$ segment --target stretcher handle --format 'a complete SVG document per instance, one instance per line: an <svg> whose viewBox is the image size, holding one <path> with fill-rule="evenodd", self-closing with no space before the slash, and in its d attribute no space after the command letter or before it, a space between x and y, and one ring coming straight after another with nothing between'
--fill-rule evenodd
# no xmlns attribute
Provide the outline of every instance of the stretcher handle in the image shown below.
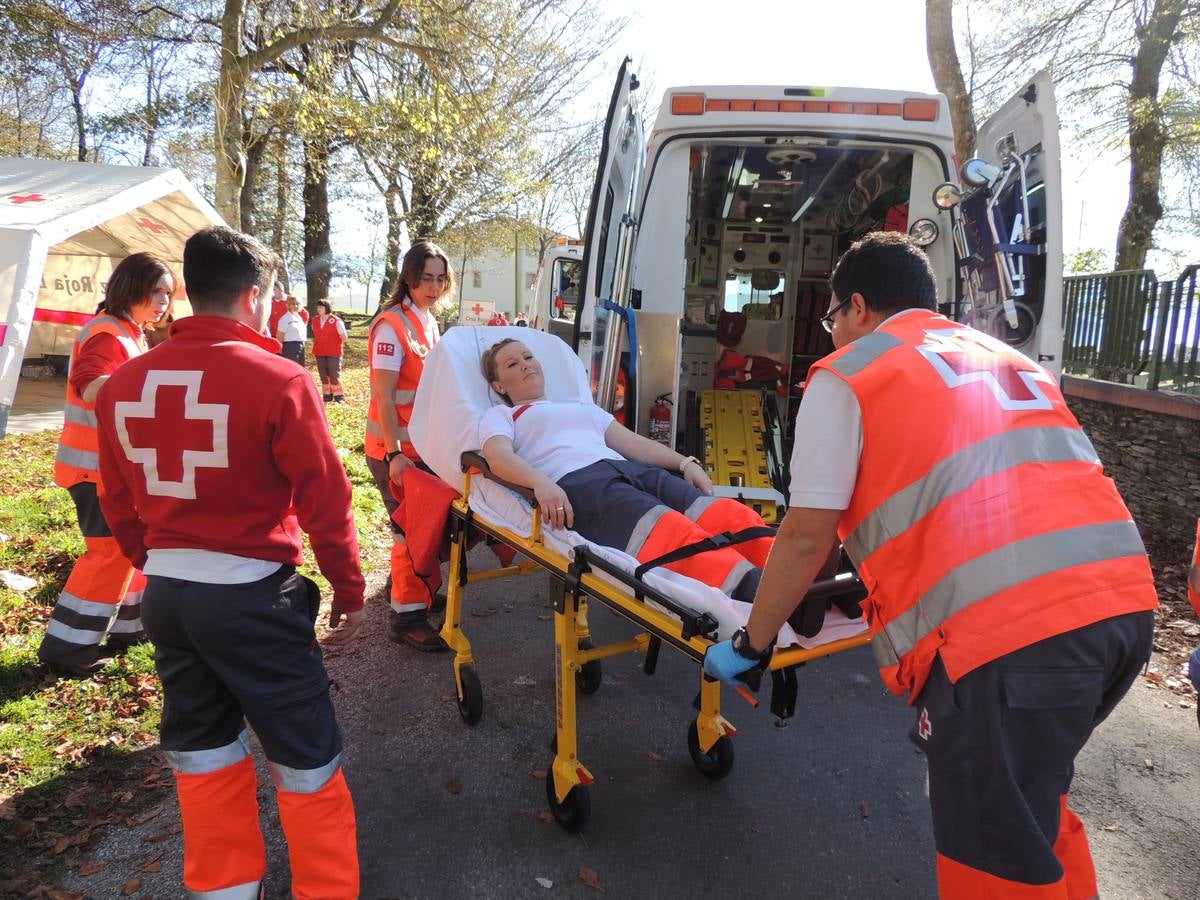
<svg viewBox="0 0 1200 900"><path fill-rule="evenodd" d="M493 473L481 451L472 450L463 452L460 457L461 470L466 473L474 469L479 471L489 480L510 489L526 500L534 509L539 508L534 492L527 487L508 482Z"/></svg>

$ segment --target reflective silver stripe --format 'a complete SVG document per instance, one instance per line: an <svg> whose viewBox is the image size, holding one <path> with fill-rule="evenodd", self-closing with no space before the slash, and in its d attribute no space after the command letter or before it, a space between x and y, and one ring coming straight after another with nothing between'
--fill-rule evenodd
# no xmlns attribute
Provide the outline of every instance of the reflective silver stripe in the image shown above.
<svg viewBox="0 0 1200 900"><path fill-rule="evenodd" d="M73 403L68 402L64 408L64 420L73 424L94 428L93 429L97 428L97 421L94 411L86 409Z"/></svg>
<svg viewBox="0 0 1200 900"><path fill-rule="evenodd" d="M397 389L394 394L394 401L396 405L411 405L415 402L416 390L401 390Z"/></svg>
<svg viewBox="0 0 1200 900"><path fill-rule="evenodd" d="M98 645L103 639L107 629L96 630L75 628L67 625L58 620L51 618L46 629L46 635L54 637L67 643L79 646L91 646Z"/></svg>
<svg viewBox="0 0 1200 900"><path fill-rule="evenodd" d="M700 496L682 513L691 521L696 522L718 498L709 496Z"/></svg>
<svg viewBox="0 0 1200 900"><path fill-rule="evenodd" d="M901 657L912 650L919 641L942 625L949 618L972 604L1007 589L1045 575L1089 563L1146 553L1134 522L1126 520L1052 531L1019 540L975 558L953 569L919 599L916 605L885 626L884 630L896 657Z"/></svg>
<svg viewBox="0 0 1200 900"><path fill-rule="evenodd" d="M171 768L182 774L205 774L217 771L239 763L250 755L250 741L248 729L244 728L235 740L229 744L212 749L181 751L164 751L164 755Z"/></svg>
<svg viewBox="0 0 1200 900"><path fill-rule="evenodd" d="M670 510L666 505L659 504L647 511L635 525L631 532L625 551L629 555L637 558L650 534L659 521Z"/></svg>
<svg viewBox="0 0 1200 900"><path fill-rule="evenodd" d="M94 452L81 450L60 444L56 453L56 461L78 468L93 471L98 471L98 454Z"/></svg>
<svg viewBox="0 0 1200 900"><path fill-rule="evenodd" d="M143 594L143 590L127 591L121 602L121 606L129 607L132 606L139 606L141 602Z"/></svg>
<svg viewBox="0 0 1200 900"><path fill-rule="evenodd" d="M368 419L366 430L367 435L369 436L382 438L382 432L381 425L374 420Z"/></svg>
<svg viewBox="0 0 1200 900"><path fill-rule="evenodd" d="M738 586L747 573L751 571L754 567L748 560L742 560L735 564L732 568L720 586L720 590L728 595L732 595L732 593Z"/></svg>
<svg viewBox="0 0 1200 900"><path fill-rule="evenodd" d="M413 324L402 308L397 311L397 316L402 322L408 334L410 341L419 345L424 346L425 342L420 332Z"/></svg>
<svg viewBox="0 0 1200 900"><path fill-rule="evenodd" d="M963 449L942 460L924 477L895 494L865 518L845 542L847 551L856 564L861 564L885 543L910 529L945 499L966 489L979 480L1026 463L1075 461L1100 462L1095 450L1085 433L1076 428L1043 427L1010 431L995 435Z"/></svg>
<svg viewBox="0 0 1200 900"><path fill-rule="evenodd" d="M878 633L871 639L870 646L878 669L883 669L898 664L899 659L884 633Z"/></svg>
<svg viewBox="0 0 1200 900"><path fill-rule="evenodd" d="M109 634L123 634L138 633L144 630L139 616L132 618L119 618L113 621L108 630Z"/></svg>
<svg viewBox="0 0 1200 900"><path fill-rule="evenodd" d="M208 891L189 891L187 895L194 900L258 900L261 889L261 881L254 882Z"/></svg>
<svg viewBox="0 0 1200 900"><path fill-rule="evenodd" d="M409 432L407 428L403 426L399 426L397 429L397 438L403 443L411 443Z"/></svg>
<svg viewBox="0 0 1200 900"><path fill-rule="evenodd" d="M850 344L847 352L829 365L845 376L849 377L857 374L889 350L902 345L902 340L890 334L879 332L872 332Z"/></svg>
<svg viewBox="0 0 1200 900"><path fill-rule="evenodd" d="M120 604L116 603L104 603L93 601L89 601L62 590L56 602L56 606L76 612L83 615L108 618L116 614Z"/></svg>
<svg viewBox="0 0 1200 900"><path fill-rule="evenodd" d="M277 790L306 794L314 794L321 790L336 773L340 765L341 752L323 766L313 769L297 769L269 762L272 778Z"/></svg>

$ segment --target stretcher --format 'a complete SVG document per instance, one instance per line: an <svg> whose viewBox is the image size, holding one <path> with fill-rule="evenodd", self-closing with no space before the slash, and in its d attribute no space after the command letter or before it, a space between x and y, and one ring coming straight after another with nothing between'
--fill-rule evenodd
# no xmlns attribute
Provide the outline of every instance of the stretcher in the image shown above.
<svg viewBox="0 0 1200 900"><path fill-rule="evenodd" d="M449 518L450 558L445 622L440 634L454 652L453 669L459 714L469 726L479 722L483 711L483 691L471 645L462 625L465 586L486 579L546 572L550 577L555 655L555 732L546 782L547 803L556 821L567 830L581 830L590 818L592 773L580 757L576 730L578 694L593 694L602 684L602 660L626 653L644 653L643 671L652 675L664 644L702 665L707 649L745 623L750 608L713 588L661 567L634 575L639 562L618 550L594 545L572 531L544 527L531 496L488 476L486 462L478 451L477 422L487 408L500 402L480 372L481 353L504 337L524 341L542 364L549 399L592 401L587 376L577 357L560 338L526 328L456 326L444 335L427 357L410 424L411 439L432 471L462 494L453 502ZM771 710L783 721L793 714L797 694L795 668L811 660L865 644L867 639L865 622L848 617L835 605L816 629L783 627L768 667L773 687ZM688 728L687 745L695 767L710 779L724 778L732 769L735 728L721 713L721 684L704 676L701 670L696 716ZM521 562L495 569L471 572L467 565L467 546L481 536L512 548ZM862 586L851 569L816 582L804 601L809 610L824 610L830 597L853 596ZM633 626L636 633L628 639L594 647L588 613L596 603ZM757 704L749 690L742 694Z"/></svg>
<svg viewBox="0 0 1200 900"><path fill-rule="evenodd" d="M763 414L763 399L761 391L707 389L702 392L700 398L700 423L704 433L703 459L714 485L714 495L733 497L751 507L769 524L779 524L786 505L783 497L774 487L769 470L767 442L770 438Z"/></svg>

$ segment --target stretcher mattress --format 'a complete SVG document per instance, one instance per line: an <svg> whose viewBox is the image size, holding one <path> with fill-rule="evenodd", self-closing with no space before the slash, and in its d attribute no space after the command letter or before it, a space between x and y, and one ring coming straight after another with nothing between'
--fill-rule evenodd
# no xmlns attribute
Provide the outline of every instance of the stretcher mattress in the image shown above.
<svg viewBox="0 0 1200 900"><path fill-rule="evenodd" d="M593 402L584 366L566 343L556 336L518 326L455 327L449 329L428 354L409 427L411 439L424 461L445 482L461 492L463 481L460 460L462 452L478 449L478 420L490 406L502 403L484 377L479 363L483 352L501 339L512 338L526 343L542 365L548 400ZM748 617L751 605L732 599L714 587L663 568L648 571L643 580L652 588L699 612L708 612L719 624L719 637L728 638ZM503 486L478 477L471 480L470 507L476 516L528 538L531 531L531 508L523 498ZM827 613L823 630L810 639L798 635L785 623L779 634L778 646L798 645L808 648L861 634L866 628L862 620L849 620L835 607ZM542 527L544 545L568 557L572 548L582 543L631 574L638 561L620 550L596 545L571 530Z"/></svg>

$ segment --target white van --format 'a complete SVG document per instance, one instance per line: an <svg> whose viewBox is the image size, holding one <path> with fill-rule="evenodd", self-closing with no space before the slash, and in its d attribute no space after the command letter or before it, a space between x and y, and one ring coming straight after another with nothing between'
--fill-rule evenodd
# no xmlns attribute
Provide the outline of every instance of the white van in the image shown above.
<svg viewBox="0 0 1200 900"><path fill-rule="evenodd" d="M536 322L570 342L591 373L597 402L609 409L623 388L628 424L646 435L657 398L670 397L675 447L699 455L699 392L712 386L723 356L716 329L723 311L745 313L745 329L729 362L766 356L778 366L779 380L767 419L778 459L788 459L790 428L809 363L834 349L818 320L828 308L828 275L839 255L858 236L877 229L905 230L924 245L936 275L940 302L948 315L1003 338L1055 372L1059 369L1061 341L1061 198L1057 120L1050 76L1042 72L978 131L979 158L962 166L967 195L957 187L952 126L945 96L892 90L820 87L711 86L668 89L647 142L632 97L638 83L626 59L612 95L581 260L566 252L549 254L538 286ZM552 303L565 287L578 286L567 315L553 315Z"/></svg>

